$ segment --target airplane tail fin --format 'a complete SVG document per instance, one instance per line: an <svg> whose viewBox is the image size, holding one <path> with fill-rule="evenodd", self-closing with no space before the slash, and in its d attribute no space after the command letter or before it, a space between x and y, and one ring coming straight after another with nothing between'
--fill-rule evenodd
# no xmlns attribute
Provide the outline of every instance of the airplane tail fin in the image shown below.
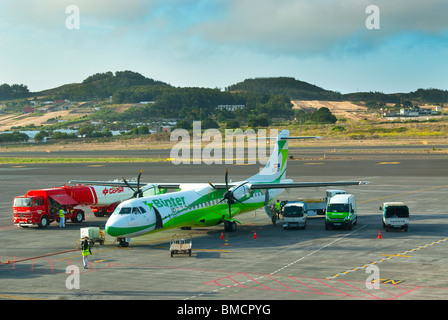
<svg viewBox="0 0 448 320"><path fill-rule="evenodd" d="M312 136L290 137L290 130L283 130L278 133L278 136L270 139L276 139L276 144L272 153L265 167L260 170L260 172L253 176L248 179L249 182L258 182L275 183L285 179L286 174L288 153L289 139L306 139L315 138L319 139L321 137Z"/></svg>
<svg viewBox="0 0 448 320"><path fill-rule="evenodd" d="M265 167L261 169L259 173L249 178L248 181L253 182L267 182L274 183L279 181L285 178L287 163L288 152L289 136L289 130L281 130L276 138L271 138L277 140L273 151Z"/></svg>

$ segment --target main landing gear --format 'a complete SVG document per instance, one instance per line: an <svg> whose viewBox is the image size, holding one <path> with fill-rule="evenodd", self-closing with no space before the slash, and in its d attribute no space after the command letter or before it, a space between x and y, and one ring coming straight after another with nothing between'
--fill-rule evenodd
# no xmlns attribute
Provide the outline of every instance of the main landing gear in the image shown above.
<svg viewBox="0 0 448 320"><path fill-rule="evenodd" d="M224 230L227 232L236 232L237 228L237 224L236 221L224 221Z"/></svg>

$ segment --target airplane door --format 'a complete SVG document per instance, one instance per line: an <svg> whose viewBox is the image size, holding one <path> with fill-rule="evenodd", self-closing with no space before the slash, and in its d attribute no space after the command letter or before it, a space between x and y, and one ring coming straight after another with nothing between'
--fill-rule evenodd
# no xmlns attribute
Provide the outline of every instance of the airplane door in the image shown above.
<svg viewBox="0 0 448 320"><path fill-rule="evenodd" d="M140 210L142 214L138 217L140 225L141 224L145 224L147 225L154 224L154 220L155 222L155 229L159 229L163 228L163 221L160 212L154 207L148 211L148 209L143 207L139 207Z"/></svg>
<svg viewBox="0 0 448 320"><path fill-rule="evenodd" d="M159 229L163 228L163 222L160 212L156 209L158 208L153 207L156 219L156 224L155 229Z"/></svg>

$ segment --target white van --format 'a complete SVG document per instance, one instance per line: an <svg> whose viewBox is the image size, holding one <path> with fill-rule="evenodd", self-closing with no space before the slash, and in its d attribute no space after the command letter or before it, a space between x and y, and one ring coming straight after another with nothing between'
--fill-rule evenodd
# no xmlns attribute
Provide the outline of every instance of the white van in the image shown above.
<svg viewBox="0 0 448 320"><path fill-rule="evenodd" d="M326 198L327 206L330 199L336 195L342 194L346 194L348 193L344 190L328 189L326 191Z"/></svg>
<svg viewBox="0 0 448 320"><path fill-rule="evenodd" d="M409 210L407 206L402 202L385 202L381 208L379 209L383 211L383 215L382 219L383 223L383 227L388 231L391 229L401 229L408 232L409 222Z"/></svg>
<svg viewBox="0 0 448 320"><path fill-rule="evenodd" d="M307 204L303 202L299 201L289 201L283 208L283 229L292 228L301 228L306 229L307 211Z"/></svg>
<svg viewBox="0 0 448 320"><path fill-rule="evenodd" d="M353 225L357 225L357 208L355 196L352 194L340 194L332 197L329 201L327 207L325 218L325 229L327 230L333 227L343 227L351 231Z"/></svg>

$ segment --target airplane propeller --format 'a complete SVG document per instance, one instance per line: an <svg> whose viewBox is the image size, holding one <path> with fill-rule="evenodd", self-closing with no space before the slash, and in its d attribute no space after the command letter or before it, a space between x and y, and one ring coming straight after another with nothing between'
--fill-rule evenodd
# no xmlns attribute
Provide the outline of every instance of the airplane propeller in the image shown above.
<svg viewBox="0 0 448 320"><path fill-rule="evenodd" d="M222 201L227 200L229 213L229 218L230 220L232 216L231 211L231 205L235 204L235 202L241 203L241 204L245 205L244 203L239 200L234 196L234 192L239 188L244 185L248 183L249 182L245 182L239 185L235 188L232 191L230 187L229 189L228 178L228 169L226 169L225 180L226 187L227 191L224 194L223 198L219 203L224 202ZM209 185L213 188L217 190L219 189L215 186L210 182L209 181Z"/></svg>
<svg viewBox="0 0 448 320"><path fill-rule="evenodd" d="M143 192L141 188L140 187L140 179L142 172L142 170L140 170L137 180L137 190L136 190L131 186L129 184L124 177L122 178L124 182L127 186L128 187L133 191L134 191L134 194L132 198L138 198L143 197Z"/></svg>

